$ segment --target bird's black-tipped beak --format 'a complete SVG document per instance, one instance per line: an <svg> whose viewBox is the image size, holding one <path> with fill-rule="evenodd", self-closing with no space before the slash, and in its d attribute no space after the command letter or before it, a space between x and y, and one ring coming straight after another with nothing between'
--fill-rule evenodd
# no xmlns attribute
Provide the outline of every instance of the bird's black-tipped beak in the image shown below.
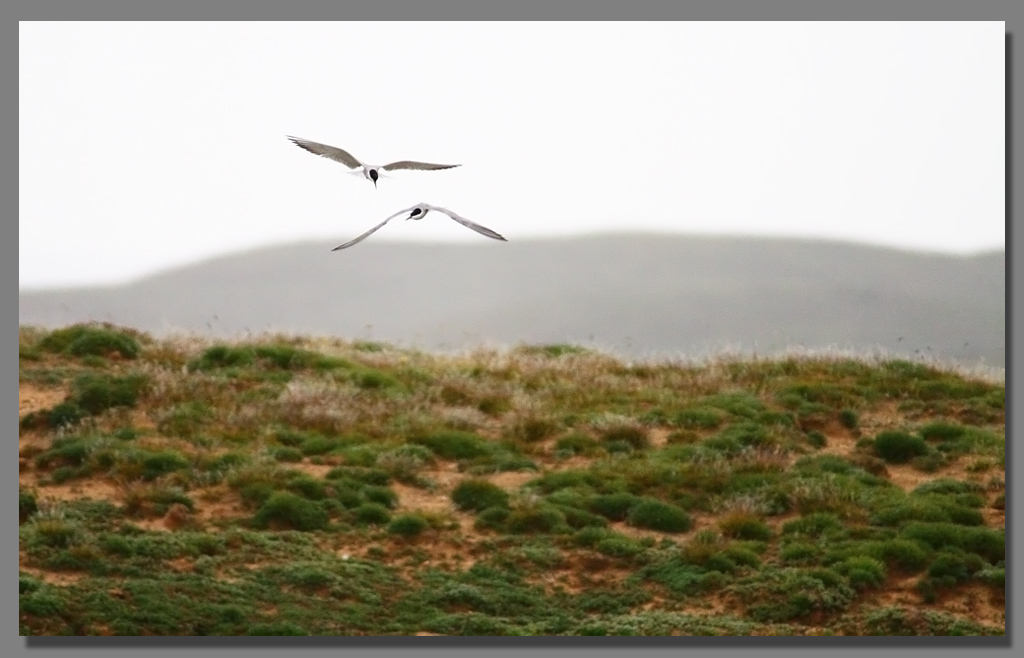
<svg viewBox="0 0 1024 658"><path fill-rule="evenodd" d="M375 187L375 190L377 187L377 180L375 177L372 181Z"/></svg>

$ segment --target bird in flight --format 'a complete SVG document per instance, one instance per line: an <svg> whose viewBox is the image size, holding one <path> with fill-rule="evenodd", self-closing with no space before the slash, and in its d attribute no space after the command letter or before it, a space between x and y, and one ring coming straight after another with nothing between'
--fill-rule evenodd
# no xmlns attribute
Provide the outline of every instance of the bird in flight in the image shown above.
<svg viewBox="0 0 1024 658"><path fill-rule="evenodd" d="M506 238L494 231L464 218L450 210L424 203L419 204L395 213L376 226L350 241L335 247L332 251L340 250L354 245L362 241L381 228L392 219L406 212L410 213L406 220L412 219L419 220L432 210L446 215L455 221L481 234L494 239L507 242Z"/></svg>
<svg viewBox="0 0 1024 658"><path fill-rule="evenodd" d="M374 165L363 163L343 149L291 136L286 136L290 141L309 152L341 163L352 169L350 173L357 174L361 173L366 178L372 181L376 189L378 179L382 176L382 171L405 170L440 170L454 168L462 165L435 164L405 160L398 161L383 165Z"/></svg>

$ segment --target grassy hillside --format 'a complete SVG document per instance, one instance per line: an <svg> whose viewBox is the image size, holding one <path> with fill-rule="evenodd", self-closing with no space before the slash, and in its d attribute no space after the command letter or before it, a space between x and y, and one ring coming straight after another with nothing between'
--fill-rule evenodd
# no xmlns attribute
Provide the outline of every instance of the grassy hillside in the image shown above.
<svg viewBox="0 0 1024 658"><path fill-rule="evenodd" d="M849 243L786 239L666 235L603 235L562 239L456 244L407 244L369 241L350 251L330 253L336 242L286 245L230 255L171 270L118 287L27 292L19 294L20 323L54 327L89 320L110 321L159 333L171 328L225 338L251 332L277 331L350 336L434 349L491 344L575 342L633 355L694 353L736 346L762 353L797 345L824 349L835 345L867 351L878 347L913 358L918 354L1003 367L1005 358L1005 252L995 252L968 257L914 252Z"/></svg>
<svg viewBox="0 0 1024 658"><path fill-rule="evenodd" d="M22 635L996 635L1005 634L1005 384L914 361L810 356L749 360L721 358L705 363L633 362L563 344L441 356L373 343L266 336L246 342L217 343L193 337L161 339L113 326L79 325L53 331L24 327L20 331L20 627Z"/></svg>

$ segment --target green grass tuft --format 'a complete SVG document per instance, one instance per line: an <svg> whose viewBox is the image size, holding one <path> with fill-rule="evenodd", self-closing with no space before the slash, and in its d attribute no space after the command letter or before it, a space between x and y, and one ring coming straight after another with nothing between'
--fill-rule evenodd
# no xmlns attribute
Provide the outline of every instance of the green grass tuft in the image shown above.
<svg viewBox="0 0 1024 658"><path fill-rule="evenodd" d="M388 524L387 530L390 534L405 537L412 537L417 536L429 529L430 525L426 519L417 514L403 514L394 517Z"/></svg>
<svg viewBox="0 0 1024 658"><path fill-rule="evenodd" d="M328 525L329 519L328 515L320 505L294 494L286 492L279 492L270 496L253 518L254 525L259 528L289 528L301 531L310 531L322 529Z"/></svg>
<svg viewBox="0 0 1024 658"><path fill-rule="evenodd" d="M488 481L479 479L466 479L459 483L451 494L451 499L459 509L466 511L480 511L493 507L508 507L510 499L508 494L501 488Z"/></svg>
<svg viewBox="0 0 1024 658"><path fill-rule="evenodd" d="M928 446L921 437L898 431L885 431L876 436L874 442L874 450L877 455L888 462L899 464L906 463L915 457L922 456L928 452Z"/></svg>
<svg viewBox="0 0 1024 658"><path fill-rule="evenodd" d="M692 520L685 510L677 506L657 500L651 499L649 500L642 500L630 508L626 520L629 525L663 532L674 533L687 532L692 526Z"/></svg>

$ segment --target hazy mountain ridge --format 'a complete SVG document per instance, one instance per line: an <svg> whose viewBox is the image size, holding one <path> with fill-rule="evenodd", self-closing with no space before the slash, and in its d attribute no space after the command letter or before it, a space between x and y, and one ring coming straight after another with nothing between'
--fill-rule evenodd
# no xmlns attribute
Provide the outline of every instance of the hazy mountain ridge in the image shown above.
<svg viewBox="0 0 1024 658"><path fill-rule="evenodd" d="M792 346L877 348L913 354L916 350L943 357L1003 366L1005 357L1005 251L963 257L904 251L849 243L783 239L632 234L493 243L443 244L368 242L350 251L332 253L327 242L306 242L233 254L151 275L124 286L23 292L19 296L20 323L52 326L93 319L129 325L157 333L177 329L226 335L267 330L361 337L429 347L456 347L471 343L592 342L630 354L687 353L725 346L771 350Z"/></svg>

